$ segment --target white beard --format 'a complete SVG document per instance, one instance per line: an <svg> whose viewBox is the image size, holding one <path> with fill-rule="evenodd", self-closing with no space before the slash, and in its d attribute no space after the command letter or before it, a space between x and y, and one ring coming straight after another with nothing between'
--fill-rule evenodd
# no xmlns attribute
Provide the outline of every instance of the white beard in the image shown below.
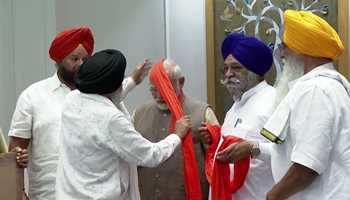
<svg viewBox="0 0 350 200"><path fill-rule="evenodd" d="M285 64L280 79L275 83L276 93L276 106L281 102L284 97L288 94L289 90L289 85L288 85L290 82L299 78L304 75L304 63L299 55L291 55L286 59Z"/></svg>
<svg viewBox="0 0 350 200"><path fill-rule="evenodd" d="M160 103L156 102L156 104L157 108L163 111L169 110L168 109L168 107L166 103Z"/></svg>

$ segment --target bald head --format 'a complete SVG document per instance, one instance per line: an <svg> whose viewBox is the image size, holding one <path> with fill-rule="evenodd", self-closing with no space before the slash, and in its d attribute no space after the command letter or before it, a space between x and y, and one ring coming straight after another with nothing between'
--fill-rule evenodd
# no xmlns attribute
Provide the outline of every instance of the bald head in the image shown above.
<svg viewBox="0 0 350 200"><path fill-rule="evenodd" d="M168 75L169 79L172 80L177 80L183 77L182 71L179 65L176 64L173 60L169 59L165 59L163 62L163 66Z"/></svg>

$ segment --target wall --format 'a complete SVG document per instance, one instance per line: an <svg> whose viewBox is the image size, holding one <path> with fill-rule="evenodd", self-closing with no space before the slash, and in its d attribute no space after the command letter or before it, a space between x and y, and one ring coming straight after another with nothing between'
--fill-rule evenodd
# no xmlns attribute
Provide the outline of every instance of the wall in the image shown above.
<svg viewBox="0 0 350 200"><path fill-rule="evenodd" d="M206 41L205 28L205 1L197 0L187 1L189 0L166 0L166 8L167 52L167 56L175 60L182 68L186 78L185 92L191 96L206 102L207 100L207 93L206 86L207 88L206 63L206 46L205 39Z"/></svg>
<svg viewBox="0 0 350 200"><path fill-rule="evenodd" d="M10 122L17 98L21 91L29 85L34 82L50 75L54 70L52 63L48 58L48 54L47 50L51 40L55 33L55 9L54 0L40 0L32 1L10 0L1 0L0 3L0 88L0 125L6 135Z"/></svg>
<svg viewBox="0 0 350 200"><path fill-rule="evenodd" d="M95 33L96 50L108 48L117 48L122 50L126 55L128 62L128 72L130 73L133 68L145 58L150 58L155 62L161 58L167 56L175 60L183 69L186 79L185 91L190 95L202 100L206 102L206 75L205 42L204 1L168 0L149 0L145 1L133 0L118 0L120 1L110 0L99 1L91 0L62 0L56 1L57 25L57 31L61 31L65 28L82 25L88 25L92 27ZM151 100L148 88L147 81L133 91L127 98L126 103L131 112L138 104Z"/></svg>
<svg viewBox="0 0 350 200"><path fill-rule="evenodd" d="M89 25L94 30L95 40L95 51L108 48L115 48L121 50L125 55L128 61L127 70L128 75L134 68L146 58L156 61L160 58L165 56L165 43L164 4L163 0L149 0L145 1L133 0L125 0L121 1L109 0L100 1L92 0L60 0L56 1L57 31L60 31L66 28L84 25ZM135 106L151 98L148 88L147 81L138 87L127 97L126 102L130 112L132 111ZM79 11L75 8L79 7Z"/></svg>

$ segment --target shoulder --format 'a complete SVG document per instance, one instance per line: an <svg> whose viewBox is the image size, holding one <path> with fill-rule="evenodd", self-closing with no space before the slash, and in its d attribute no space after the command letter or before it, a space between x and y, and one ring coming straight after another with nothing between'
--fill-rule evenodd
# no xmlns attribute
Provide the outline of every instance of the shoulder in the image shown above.
<svg viewBox="0 0 350 200"><path fill-rule="evenodd" d="M137 107L136 108L134 111L135 115L137 112L137 114L149 111L156 108L156 103L152 101L150 102L148 102L141 105Z"/></svg>
<svg viewBox="0 0 350 200"><path fill-rule="evenodd" d="M255 96L255 98L260 98L274 100L274 99L276 96L276 88L272 86L267 83L263 85L263 88L262 86L260 90L259 90Z"/></svg>
<svg viewBox="0 0 350 200"><path fill-rule="evenodd" d="M38 81L32 84L25 89L26 90L32 92L36 90L47 90L54 80L53 81L53 77L48 77L48 78Z"/></svg>
<svg viewBox="0 0 350 200"><path fill-rule="evenodd" d="M259 115L267 116L271 114L272 114L273 111L275 107L276 95L276 89L272 86L266 83L263 87L260 87L258 91L251 97L245 105L249 107L248 109L254 113L258 116Z"/></svg>
<svg viewBox="0 0 350 200"><path fill-rule="evenodd" d="M208 106L210 105L205 102L195 99L191 97L186 96L185 100L184 103L185 101L185 106L192 107L200 107L205 108L210 107Z"/></svg>
<svg viewBox="0 0 350 200"><path fill-rule="evenodd" d="M49 90L49 87L52 83L52 77L51 77L44 79L33 83L26 88L21 92L21 95L37 95L39 91L40 92L45 92Z"/></svg>
<svg viewBox="0 0 350 200"><path fill-rule="evenodd" d="M298 81L288 95L295 98L299 98L307 96L307 94L312 93L317 93L326 97L328 96L329 97L335 94L336 91L340 90L344 90L344 89L341 83L335 79L334 79L327 77L321 76L317 76L306 80Z"/></svg>
<svg viewBox="0 0 350 200"><path fill-rule="evenodd" d="M17 101L20 102L24 102L29 103L35 100L36 99L38 99L39 94L45 92L47 92L47 86L50 81L50 78L48 78L34 83L30 85L21 92L19 96Z"/></svg>

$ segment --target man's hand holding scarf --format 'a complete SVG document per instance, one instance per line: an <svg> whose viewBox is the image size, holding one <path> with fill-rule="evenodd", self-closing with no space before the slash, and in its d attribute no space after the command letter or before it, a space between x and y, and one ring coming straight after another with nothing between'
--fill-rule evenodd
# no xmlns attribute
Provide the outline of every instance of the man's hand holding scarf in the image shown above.
<svg viewBox="0 0 350 200"><path fill-rule="evenodd" d="M244 142L238 143L234 143L229 145L228 147L221 151L217 153L216 158L217 159L221 161L228 161L232 163L243 159L249 156L251 156L252 143L245 141Z"/></svg>

